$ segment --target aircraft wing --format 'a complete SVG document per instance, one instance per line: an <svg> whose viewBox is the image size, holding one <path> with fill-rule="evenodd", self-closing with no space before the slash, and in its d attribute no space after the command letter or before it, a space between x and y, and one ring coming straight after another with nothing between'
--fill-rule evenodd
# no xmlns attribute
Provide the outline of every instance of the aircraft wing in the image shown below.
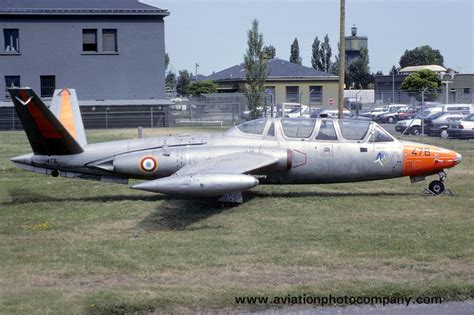
<svg viewBox="0 0 474 315"><path fill-rule="evenodd" d="M229 193L243 191L255 187L260 182L254 177L246 174L252 171L275 164L279 162L278 158L266 154L250 152L244 152L240 153L235 153L213 158L193 164L185 166L171 176L141 183L133 186L131 188L154 192L172 194L181 194L199 196L217 196Z"/></svg>
<svg viewBox="0 0 474 315"><path fill-rule="evenodd" d="M242 153L234 153L221 156L193 164L185 166L176 172L176 175L183 175L209 173L245 174L258 169L278 163L278 158L266 154L251 152L244 152Z"/></svg>

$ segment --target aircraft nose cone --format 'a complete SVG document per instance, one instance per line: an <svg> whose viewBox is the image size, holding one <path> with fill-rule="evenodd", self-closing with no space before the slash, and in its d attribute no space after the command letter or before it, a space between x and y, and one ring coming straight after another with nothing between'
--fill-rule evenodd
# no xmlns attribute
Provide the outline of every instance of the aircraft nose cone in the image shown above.
<svg viewBox="0 0 474 315"><path fill-rule="evenodd" d="M458 153L456 153L456 164L460 164L462 160L462 155Z"/></svg>

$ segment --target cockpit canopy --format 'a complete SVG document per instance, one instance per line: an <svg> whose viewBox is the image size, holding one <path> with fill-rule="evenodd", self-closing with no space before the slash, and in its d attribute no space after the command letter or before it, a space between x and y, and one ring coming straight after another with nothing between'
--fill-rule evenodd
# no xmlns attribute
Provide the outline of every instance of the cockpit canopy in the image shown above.
<svg viewBox="0 0 474 315"><path fill-rule="evenodd" d="M369 121L346 119L341 120L328 118L265 118L245 122L233 128L226 133L232 135L254 138L273 139L277 137L288 140L305 140L305 139L317 141L335 141L349 142L353 141L360 142L391 142L396 141L392 136L376 123Z"/></svg>

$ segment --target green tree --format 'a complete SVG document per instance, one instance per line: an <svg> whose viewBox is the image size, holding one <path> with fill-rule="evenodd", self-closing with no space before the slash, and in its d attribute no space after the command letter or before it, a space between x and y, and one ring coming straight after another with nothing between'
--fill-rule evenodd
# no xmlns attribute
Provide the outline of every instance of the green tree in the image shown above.
<svg viewBox="0 0 474 315"><path fill-rule="evenodd" d="M334 75L338 75L339 67L339 54L338 52L335 56L335 60L331 65L329 72L330 73ZM339 52L339 42L337 45L338 49L337 51Z"/></svg>
<svg viewBox="0 0 474 315"><path fill-rule="evenodd" d="M176 74L171 71L168 71L166 77L165 81L166 87L167 87L172 91L174 91L176 87Z"/></svg>
<svg viewBox="0 0 474 315"><path fill-rule="evenodd" d="M264 87L265 81L268 75L267 64L263 47L263 35L259 31L259 22L255 18L252 22L252 28L247 32L248 39L247 41L248 47L244 56L244 67L246 71L246 95L250 112L250 116L253 118L257 118L259 116L258 107L263 105L264 97Z"/></svg>
<svg viewBox="0 0 474 315"><path fill-rule="evenodd" d="M265 55L267 59L275 59L276 57L276 48L274 46L270 45L268 46L264 46L263 49Z"/></svg>
<svg viewBox="0 0 474 315"><path fill-rule="evenodd" d="M373 76L370 72L369 65L369 61L368 50L365 48L360 48L360 57L349 65L347 72L347 78L346 83L350 86L361 89L362 88L366 89L374 80Z"/></svg>
<svg viewBox="0 0 474 315"><path fill-rule="evenodd" d="M179 71L179 74L177 79L176 88L178 94L184 96L184 95L188 95L188 89L191 83L191 82L192 73L186 70L181 70L183 71Z"/></svg>
<svg viewBox="0 0 474 315"><path fill-rule="evenodd" d="M411 50L406 50L400 59L400 67L403 68L408 66L431 65L437 65L444 66L444 58L441 54L439 50L434 49L428 45L424 45Z"/></svg>
<svg viewBox="0 0 474 315"><path fill-rule="evenodd" d="M313 42L312 47L312 55L311 60L312 66L315 70L322 71L323 71L322 58L321 54L320 41L318 37L316 36Z"/></svg>
<svg viewBox="0 0 474 315"><path fill-rule="evenodd" d="M207 94L214 93L217 91L217 84L210 80L204 80L202 81L192 82L188 89L188 94L194 96L198 96L203 94Z"/></svg>
<svg viewBox="0 0 474 315"><path fill-rule="evenodd" d="M398 75L399 71L399 69L394 65L393 65L389 74L392 75Z"/></svg>
<svg viewBox="0 0 474 315"><path fill-rule="evenodd" d="M437 90L441 85L440 80L438 76L435 72L428 69L424 69L412 73L405 78L401 86L401 89L408 92L412 96L416 97L417 100L421 100L422 96L422 89L429 88L425 94L425 100L432 101L436 99L438 95Z"/></svg>
<svg viewBox="0 0 474 315"><path fill-rule="evenodd" d="M330 72L332 63L331 60L332 54L332 50L330 46L329 39L328 35L326 34L324 38L324 42L321 45L321 53L322 71L326 72Z"/></svg>
<svg viewBox="0 0 474 315"><path fill-rule="evenodd" d="M300 65L302 64L302 59L300 56L299 44L297 39L296 37L291 45L290 52L291 52L289 61Z"/></svg>

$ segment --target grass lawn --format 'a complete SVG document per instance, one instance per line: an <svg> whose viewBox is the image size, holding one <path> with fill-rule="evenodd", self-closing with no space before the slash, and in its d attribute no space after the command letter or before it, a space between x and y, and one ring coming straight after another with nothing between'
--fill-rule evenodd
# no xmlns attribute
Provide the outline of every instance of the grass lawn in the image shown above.
<svg viewBox="0 0 474 315"><path fill-rule="evenodd" d="M440 296L448 300L471 299L474 295L474 142L428 138L424 141L453 149L463 154L463 163L448 172L447 187L454 192L454 196L423 197L420 192L428 182L410 184L408 178L352 184L290 186L260 186L245 195L247 201L241 205L224 209L212 199L196 199L178 198L132 190L128 186L42 176L17 169L9 161L10 157L31 152L24 132L0 132L0 313L116 313L142 311L185 312L199 310L246 309L235 304L234 296L251 295L342 295ZM94 130L88 132L89 142L129 138L136 136L136 130ZM191 132L189 128L145 129L147 136ZM209 128L205 131L216 131L220 128Z"/></svg>

